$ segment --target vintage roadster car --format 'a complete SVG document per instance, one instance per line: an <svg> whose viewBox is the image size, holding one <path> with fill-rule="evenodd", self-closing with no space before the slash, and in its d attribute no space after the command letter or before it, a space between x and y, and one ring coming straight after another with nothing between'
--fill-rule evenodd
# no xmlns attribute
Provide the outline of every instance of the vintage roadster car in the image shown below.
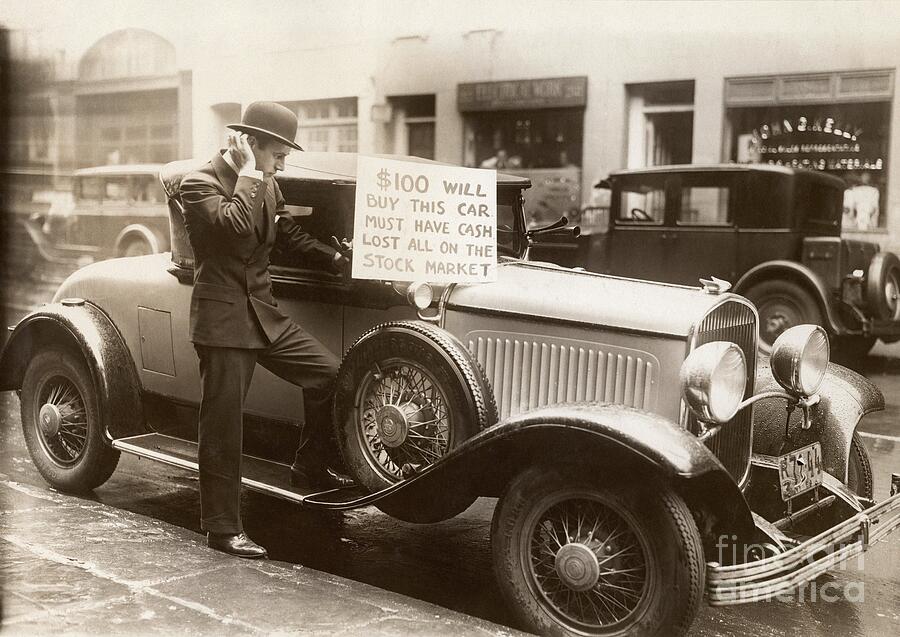
<svg viewBox="0 0 900 637"><path fill-rule="evenodd" d="M605 218L587 213L595 219L582 241L579 264L592 271L691 285L701 276L715 276L734 283L734 291L747 297L757 306L760 318L760 346L767 352L784 329L807 322L822 325L846 361L867 353L878 337L889 343L900 339L900 260L894 253L880 250L877 243L841 238L844 181L825 173L768 165L723 164L662 166L617 171L597 185L610 191L610 214Z"/></svg>
<svg viewBox="0 0 900 637"><path fill-rule="evenodd" d="M883 407L883 396L864 377L829 362L829 341L821 326L797 325L775 341L771 358L757 359L758 317L752 303L709 282L700 288L618 278L526 260L541 232L526 230L521 198L527 179L497 175L499 273L496 282L468 285L363 281L312 270L285 253L272 255L271 282L280 306L343 359L336 383L333 436L357 487L313 493L290 486L289 465L304 411L301 390L258 368L246 402L243 485L311 508L342 509L372 505L403 520L429 524L457 515L480 496L498 497L491 532L496 581L524 629L547 634L684 634L705 596L714 606L766 599L791 590L865 549L900 525L900 494L874 503L872 468L855 430L864 414ZM199 162L170 163L160 174L169 195L173 252L89 264L63 283L52 302L28 315L14 327L0 359L0 389L19 390L24 437L34 463L50 485L67 490L94 489L110 477L122 452L197 471L196 424L200 388L196 356L187 339L193 272L178 193L181 176ZM352 236L356 155L303 153L278 178L290 209L310 232L322 238Z"/></svg>

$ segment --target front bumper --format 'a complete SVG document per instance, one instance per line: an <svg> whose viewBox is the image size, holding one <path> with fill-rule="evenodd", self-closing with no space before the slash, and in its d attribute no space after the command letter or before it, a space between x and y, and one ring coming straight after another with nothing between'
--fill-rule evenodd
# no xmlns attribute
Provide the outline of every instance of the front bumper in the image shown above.
<svg viewBox="0 0 900 637"><path fill-rule="evenodd" d="M900 526L900 491L887 499L851 517L801 544L771 557L748 563L724 566L714 562L707 563L707 594L710 605L717 606L739 604L765 600L790 592L797 587L809 582L841 563L864 552L872 545L885 537Z"/></svg>

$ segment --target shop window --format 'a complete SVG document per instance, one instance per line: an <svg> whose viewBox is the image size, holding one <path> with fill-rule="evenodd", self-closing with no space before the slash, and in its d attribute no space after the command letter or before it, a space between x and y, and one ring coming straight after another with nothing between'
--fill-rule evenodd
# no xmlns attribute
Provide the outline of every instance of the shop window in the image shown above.
<svg viewBox="0 0 900 637"><path fill-rule="evenodd" d="M732 161L743 163L764 163L825 172L842 178L845 183L843 226L844 230L875 230L885 226L885 218L890 130L890 103L885 101L840 103L781 104L774 98L772 105L728 108L726 112L726 156Z"/></svg>
<svg viewBox="0 0 900 637"><path fill-rule="evenodd" d="M177 131L177 92L174 88L155 91L141 91L79 96L76 105L76 117L77 137L80 141L78 167L111 164L156 162L163 163L176 159L178 146Z"/></svg>
<svg viewBox="0 0 900 637"><path fill-rule="evenodd" d="M469 140L465 161L468 166L502 169L516 168L533 169L579 167L581 163L583 135L583 109L542 109L531 111L499 111L474 113L467 116L467 136Z"/></svg>
<svg viewBox="0 0 900 637"><path fill-rule="evenodd" d="M541 227L556 221L563 215L572 220L578 216L581 200L580 192L583 133L583 110L579 108L530 110L526 111L500 111L472 114L467 117L467 150L466 165L522 175L532 180L532 187L525 192L525 213L529 228Z"/></svg>
<svg viewBox="0 0 900 637"><path fill-rule="evenodd" d="M467 166L498 170L528 177L533 185L525 192L525 211L529 229L555 222L562 216L574 221L580 213L584 124L584 109L587 97L587 77L580 76L461 84L458 88L458 105L465 122L463 163Z"/></svg>
<svg viewBox="0 0 900 637"><path fill-rule="evenodd" d="M633 84L627 86L628 102L628 167L692 163L694 81L678 81L647 84Z"/></svg>
<svg viewBox="0 0 900 637"><path fill-rule="evenodd" d="M357 97L303 101L280 102L297 114L299 119L299 126L296 140L306 151L356 152L358 147Z"/></svg>

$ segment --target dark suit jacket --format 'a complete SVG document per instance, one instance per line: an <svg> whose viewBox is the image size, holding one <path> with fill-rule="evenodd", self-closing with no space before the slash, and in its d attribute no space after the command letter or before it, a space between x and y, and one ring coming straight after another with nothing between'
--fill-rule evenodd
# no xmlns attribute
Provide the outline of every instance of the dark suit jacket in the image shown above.
<svg viewBox="0 0 900 637"><path fill-rule="evenodd" d="M186 227L195 258L194 286L191 299L190 340L198 345L244 348L265 347L283 333L291 320L277 307L268 270L270 253L276 241L286 249L300 251L308 261L327 269L333 269L335 250L313 238L285 215L284 200L276 181L272 178L268 183L246 176L239 177L218 153L206 166L185 176L180 187ZM275 214L283 216L276 225Z"/></svg>

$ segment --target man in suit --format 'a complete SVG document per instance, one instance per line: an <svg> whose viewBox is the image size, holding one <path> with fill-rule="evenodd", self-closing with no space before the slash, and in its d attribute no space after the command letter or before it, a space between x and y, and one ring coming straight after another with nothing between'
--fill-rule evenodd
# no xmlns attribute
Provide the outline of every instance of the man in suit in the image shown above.
<svg viewBox="0 0 900 637"><path fill-rule="evenodd" d="M307 261L337 272L347 263L347 256L309 236L285 214L285 201L273 175L284 168L285 156L293 149L302 150L294 141L299 122L292 111L274 102L256 102L248 106L240 124L230 125L229 148L213 157L205 167L184 177L180 188L186 227L196 261L190 315L190 337L198 354L202 389L199 422L199 455L201 507L201 528L208 533L208 545L240 557L266 557L266 550L249 539L242 529L240 509L243 404L257 362L278 376L304 388L305 421L292 470L292 483L311 489L349 486L353 481L329 468L322 457L323 440L327 434L333 381L339 364L335 356L281 311L274 300L268 266L272 247L302 253Z"/></svg>

